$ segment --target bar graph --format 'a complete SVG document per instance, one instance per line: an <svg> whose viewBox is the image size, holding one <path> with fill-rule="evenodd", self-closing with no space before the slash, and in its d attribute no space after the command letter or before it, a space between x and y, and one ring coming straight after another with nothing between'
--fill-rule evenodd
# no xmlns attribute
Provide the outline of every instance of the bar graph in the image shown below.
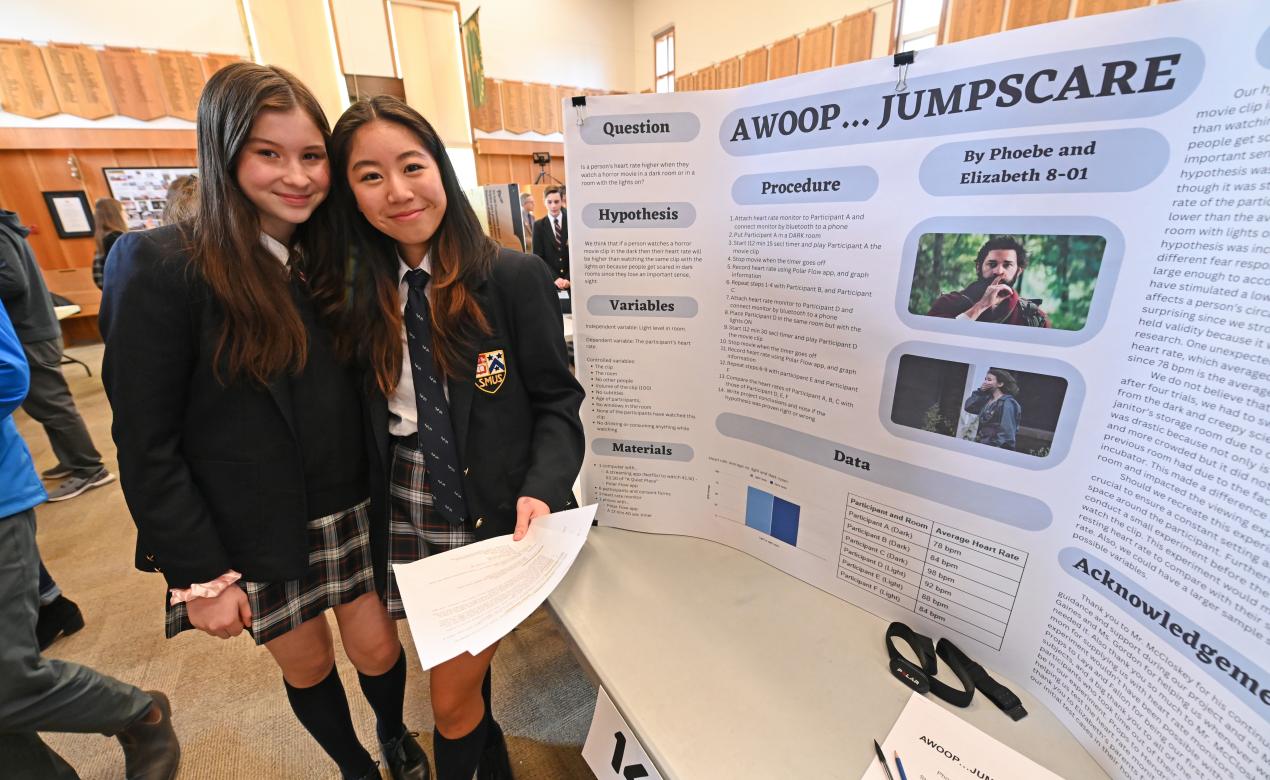
<svg viewBox="0 0 1270 780"><path fill-rule="evenodd" d="M760 489L751 486L747 488L746 509L746 525L792 546L797 546L800 506Z"/></svg>

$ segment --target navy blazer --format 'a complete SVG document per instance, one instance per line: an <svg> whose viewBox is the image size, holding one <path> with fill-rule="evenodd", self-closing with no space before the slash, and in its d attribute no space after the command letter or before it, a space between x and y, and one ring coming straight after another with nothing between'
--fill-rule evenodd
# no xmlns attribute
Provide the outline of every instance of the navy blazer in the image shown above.
<svg viewBox="0 0 1270 780"><path fill-rule="evenodd" d="M234 568L248 580L271 581L300 578L307 571L309 503L288 380L285 376L263 387L244 379L222 384L212 368L223 316L209 287L193 266L180 224L122 235L111 251L100 315L100 329L106 344L101 377L114 414L112 431L117 447L123 493L138 530L136 568L162 572L172 588L209 581ZM355 398L350 414L361 417Z"/></svg>
<svg viewBox="0 0 1270 780"><path fill-rule="evenodd" d="M562 209L560 220L562 239L562 248L558 251L555 246L554 233L549 214L535 223L533 234L533 251L548 267L553 276L553 280L557 278L570 279L568 215L567 209Z"/></svg>
<svg viewBox="0 0 1270 780"><path fill-rule="evenodd" d="M540 258L500 248L489 277L475 286L474 293L493 331L468 348L463 378L448 377L450 412L464 473L463 484L470 522L478 540L513 533L517 500L521 495L540 499L555 512L578 505L571 490L584 456L584 436L579 411L585 393L570 370L556 288ZM374 388L368 393L368 435L374 453L370 460L372 513L377 518L372 533L377 575L386 572L388 499L391 463L388 400ZM487 376L478 389L476 372L479 357L500 358L506 370L499 376Z"/></svg>

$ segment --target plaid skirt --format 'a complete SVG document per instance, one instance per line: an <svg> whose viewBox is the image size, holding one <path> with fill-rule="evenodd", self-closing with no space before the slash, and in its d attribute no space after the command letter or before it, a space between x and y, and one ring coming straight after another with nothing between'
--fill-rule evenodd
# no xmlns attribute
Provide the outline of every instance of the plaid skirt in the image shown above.
<svg viewBox="0 0 1270 780"><path fill-rule="evenodd" d="M252 614L252 626L248 629L258 646L279 636L337 605L347 603L375 590L369 531L369 498L352 508L307 522L307 534L309 551L308 570L300 579L272 582L258 582L241 580L237 583L246 594ZM193 626L189 621L185 602L166 608L166 636L170 638Z"/></svg>
<svg viewBox="0 0 1270 780"><path fill-rule="evenodd" d="M468 520L454 527L438 513L434 512L424 453L413 444L413 436L393 440L390 490L389 537L386 607L393 618L400 619L406 616L392 567L394 563L408 563L471 543L476 540Z"/></svg>

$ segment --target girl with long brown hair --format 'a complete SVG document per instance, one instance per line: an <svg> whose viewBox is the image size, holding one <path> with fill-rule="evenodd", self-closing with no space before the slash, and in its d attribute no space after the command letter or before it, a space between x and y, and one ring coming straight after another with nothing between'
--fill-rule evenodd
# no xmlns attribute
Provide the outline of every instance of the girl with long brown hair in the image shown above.
<svg viewBox="0 0 1270 780"><path fill-rule="evenodd" d="M534 518L575 505L571 489L583 456L583 432L578 412L584 394L569 369L556 290L544 264L538 258L498 247L483 232L461 189L442 142L428 122L402 101L383 96L355 102L338 121L331 139L336 196L355 232L353 262L329 265L316 274L315 288L324 310L335 323L337 351L365 366L368 418L376 446L371 460L374 547L390 614L399 619L404 612L391 567L504 533L521 540ZM465 653L430 670L436 768L439 780L493 779L512 777L503 736L492 715L489 669L497 644L475 655Z"/></svg>
<svg viewBox="0 0 1270 780"><path fill-rule="evenodd" d="M113 198L99 198L94 205L94 238L95 250L92 268L93 279L100 290L103 286L105 262L111 249L118 238L129 230L126 214L121 203Z"/></svg>
<svg viewBox="0 0 1270 780"><path fill-rule="evenodd" d="M326 610L339 622L342 642L375 714L382 751L394 778L427 778L428 760L402 722L406 665L400 641L375 588L369 536L369 486L356 371L338 359L312 300L309 271L338 261L346 245L330 215L327 123L317 100L294 76L277 68L238 62L219 71L206 84L197 113L200 208L191 220L124 237L114 252L100 319L106 347L102 376L112 406L124 494L138 529L137 567L162 572L168 582L167 635L193 627L225 639L246 631L276 659L294 714L348 778L379 777L378 769L354 731L345 693L334 665L334 647Z"/></svg>

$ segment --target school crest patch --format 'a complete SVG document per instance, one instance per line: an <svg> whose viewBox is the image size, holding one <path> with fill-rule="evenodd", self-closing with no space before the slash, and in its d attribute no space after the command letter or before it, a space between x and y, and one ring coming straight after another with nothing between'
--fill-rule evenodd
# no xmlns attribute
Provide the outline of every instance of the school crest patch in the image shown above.
<svg viewBox="0 0 1270 780"><path fill-rule="evenodd" d="M478 389L490 394L494 394L501 388L507 373L506 362L503 350L494 350L478 354L476 367L475 384Z"/></svg>

